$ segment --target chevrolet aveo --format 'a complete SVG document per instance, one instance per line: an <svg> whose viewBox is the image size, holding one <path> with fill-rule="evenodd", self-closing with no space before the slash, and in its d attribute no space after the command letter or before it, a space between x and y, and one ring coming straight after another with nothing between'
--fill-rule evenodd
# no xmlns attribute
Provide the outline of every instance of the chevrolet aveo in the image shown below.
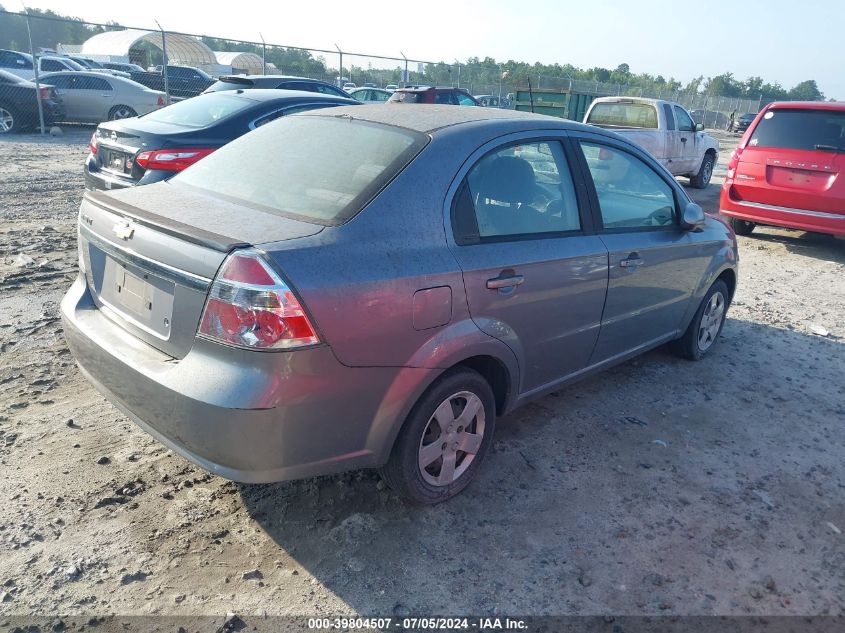
<svg viewBox="0 0 845 633"><path fill-rule="evenodd" d="M392 489L418 503L436 503L459 493L475 475L492 440L496 418L534 397L670 341L684 357L697 360L709 352L718 337L738 279L735 234L721 220L705 215L666 170L642 150L613 133L563 120L504 110L411 105L343 107L282 118L232 142L169 181L113 193L87 192L79 213L80 274L61 304L65 335L83 373L113 403L164 444L213 473L241 482L268 482L377 466Z"/></svg>

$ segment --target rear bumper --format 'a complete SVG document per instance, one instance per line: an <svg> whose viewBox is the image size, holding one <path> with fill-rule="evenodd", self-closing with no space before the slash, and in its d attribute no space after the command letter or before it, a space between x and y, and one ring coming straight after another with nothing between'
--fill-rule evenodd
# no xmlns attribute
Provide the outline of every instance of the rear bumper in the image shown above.
<svg viewBox="0 0 845 633"><path fill-rule="evenodd" d="M721 215L761 224L778 226L841 236L845 236L845 212L837 213L791 208L745 201L732 200L727 191L723 189L720 204L720 211Z"/></svg>
<svg viewBox="0 0 845 633"><path fill-rule="evenodd" d="M383 445L391 438L393 425L400 423L397 407L385 403L386 395L402 373L402 380L423 378L424 370L415 375L396 368L349 368L338 362L329 348L324 346L291 352L258 352L241 350L198 339L184 359L176 360L146 345L116 324L95 305L83 276L79 276L62 301L61 312L66 340L82 372L107 399L163 444L209 471L229 479L250 483L279 481L380 465L390 447Z"/></svg>

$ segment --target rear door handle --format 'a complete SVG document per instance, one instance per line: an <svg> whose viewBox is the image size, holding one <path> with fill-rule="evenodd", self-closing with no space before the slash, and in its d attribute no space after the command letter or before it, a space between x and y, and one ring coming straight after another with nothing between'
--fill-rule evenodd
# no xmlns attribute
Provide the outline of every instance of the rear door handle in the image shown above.
<svg viewBox="0 0 845 633"><path fill-rule="evenodd" d="M512 276L492 278L487 280L486 285L487 289L498 289L510 287L514 287L520 285L524 282L524 277L521 275L512 275Z"/></svg>

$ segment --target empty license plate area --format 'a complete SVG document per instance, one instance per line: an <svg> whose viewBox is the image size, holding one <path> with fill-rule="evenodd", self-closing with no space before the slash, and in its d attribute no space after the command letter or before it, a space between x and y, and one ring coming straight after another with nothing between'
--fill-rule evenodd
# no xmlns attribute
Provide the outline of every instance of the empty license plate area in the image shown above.
<svg viewBox="0 0 845 633"><path fill-rule="evenodd" d="M134 324L162 339L169 339L175 290L173 282L162 279L136 266L116 260L106 254L99 292L99 299L114 311Z"/></svg>
<svg viewBox="0 0 845 633"><path fill-rule="evenodd" d="M103 168L110 171L122 174L127 174L131 172L134 162L133 157L127 153L115 150L106 150L104 155Z"/></svg>

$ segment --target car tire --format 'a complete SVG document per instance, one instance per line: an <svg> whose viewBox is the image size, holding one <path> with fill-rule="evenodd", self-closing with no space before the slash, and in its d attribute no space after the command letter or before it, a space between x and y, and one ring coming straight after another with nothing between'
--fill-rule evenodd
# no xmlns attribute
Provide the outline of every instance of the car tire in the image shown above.
<svg viewBox="0 0 845 633"><path fill-rule="evenodd" d="M703 159L697 174L690 176L690 183L692 187L699 189L704 189L709 185L712 175L715 162L714 156L710 153L706 153Z"/></svg>
<svg viewBox="0 0 845 633"><path fill-rule="evenodd" d="M674 350L681 356L687 359L697 361L702 359L714 346L723 328L730 302L730 296L726 283L720 279L714 282L704 297L689 326L683 336L674 343Z"/></svg>
<svg viewBox="0 0 845 633"><path fill-rule="evenodd" d="M428 505L440 503L457 495L470 483L492 441L496 414L494 395L489 383L477 372L468 368L457 368L447 372L428 388L413 407L401 429L387 463L381 470L382 478L393 491L414 503ZM471 418L461 417L473 413Z"/></svg>
<svg viewBox="0 0 845 633"><path fill-rule="evenodd" d="M17 112L12 106L0 103L0 134L6 134L18 132L20 131L22 127L20 117Z"/></svg>
<svg viewBox="0 0 845 633"><path fill-rule="evenodd" d="M729 222L735 233L742 236L749 236L753 231L756 226L756 223L735 218L730 218Z"/></svg>
<svg viewBox="0 0 845 633"><path fill-rule="evenodd" d="M110 110L108 116L108 120L113 121L137 116L137 112L131 107L123 105L117 105Z"/></svg>

